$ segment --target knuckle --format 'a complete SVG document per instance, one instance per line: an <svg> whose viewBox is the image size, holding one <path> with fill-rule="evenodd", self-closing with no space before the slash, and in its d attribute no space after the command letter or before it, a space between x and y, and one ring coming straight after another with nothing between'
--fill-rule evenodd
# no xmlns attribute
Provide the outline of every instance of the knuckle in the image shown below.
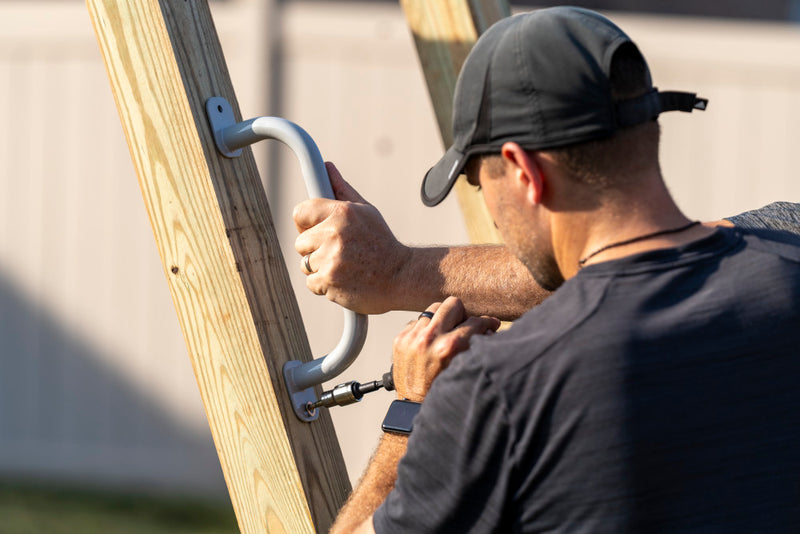
<svg viewBox="0 0 800 534"><path fill-rule="evenodd" d="M437 359L441 360L445 358L455 349L456 345L454 338L451 335L440 340L437 347L436 355Z"/></svg>
<svg viewBox="0 0 800 534"><path fill-rule="evenodd" d="M344 201L337 201L334 206L332 211L332 215L338 217L348 220L352 215L352 210L351 203Z"/></svg>
<svg viewBox="0 0 800 534"><path fill-rule="evenodd" d="M443 344L439 347L440 349L438 355L442 360L451 358L455 353L459 352L465 348L465 342L463 338L456 336L449 336L441 340Z"/></svg>
<svg viewBox="0 0 800 534"><path fill-rule="evenodd" d="M318 283L317 277L309 276L306 280L306 285L309 290L313 293L317 295L324 295L325 291L323 287Z"/></svg>
<svg viewBox="0 0 800 534"><path fill-rule="evenodd" d="M303 203L298 203L300 204L295 205L292 212L292 217L295 222L299 222L302 218L303 210L304 206Z"/></svg>
<svg viewBox="0 0 800 534"><path fill-rule="evenodd" d="M328 245L327 250L329 255L333 258L339 260L344 256L346 249L342 235L339 232L333 231L327 236Z"/></svg>
<svg viewBox="0 0 800 534"><path fill-rule="evenodd" d="M306 239L304 237L302 233L301 235L296 238L294 246L296 251L301 255L308 253L308 248L306 243Z"/></svg>
<svg viewBox="0 0 800 534"><path fill-rule="evenodd" d="M420 334L418 337L418 342L428 345L432 345L436 341L439 336L430 324L421 329Z"/></svg>

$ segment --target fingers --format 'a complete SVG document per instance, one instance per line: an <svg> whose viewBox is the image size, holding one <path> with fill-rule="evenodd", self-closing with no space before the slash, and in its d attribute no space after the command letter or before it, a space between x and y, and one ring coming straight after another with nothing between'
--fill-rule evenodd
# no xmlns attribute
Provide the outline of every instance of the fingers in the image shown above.
<svg viewBox="0 0 800 534"><path fill-rule="evenodd" d="M487 316L482 316L478 317L470 317L464 324L469 327L477 334L487 334L496 332L503 323L498 318Z"/></svg>
<svg viewBox="0 0 800 534"><path fill-rule="evenodd" d="M472 336L495 331L500 325L500 321L490 317L466 317L464 306L458 298L450 297L443 302L432 304L415 321L411 321L406 328L394 341L393 352L395 383L399 395L414 400L420 400L425 397L435 377L443 370L448 367L453 357L469 348L469 341Z"/></svg>
<svg viewBox="0 0 800 534"><path fill-rule="evenodd" d="M306 284L309 290L359 313L385 313L395 305L389 286L410 259L410 249L397 241L380 212L367 202L346 182L333 164L328 164L327 169L338 200L324 199L310 199L300 203L294 208L293 217L298 233L295 242L295 249L300 256L300 269L306 276Z"/></svg>
<svg viewBox="0 0 800 534"><path fill-rule="evenodd" d="M297 204L294 208L292 215L297 231L301 233L313 227L327 219L335 210L337 205L341 201L319 198L314 198L303 201Z"/></svg>
<svg viewBox="0 0 800 534"><path fill-rule="evenodd" d="M471 335L497 331L501 324L499 319L487 316L473 317L467 316L465 307L460 299L451 296L441 303L434 303L423 312L413 324L425 324L442 333L461 329ZM432 313L432 317L427 316Z"/></svg>
<svg viewBox="0 0 800 534"><path fill-rule="evenodd" d="M463 322L466 318L466 313L462 302L457 297L449 297L441 303L434 303L425 310L434 314L429 320L428 325L438 333L447 332L451 331L457 325ZM423 323L429 319L423 318Z"/></svg>
<svg viewBox="0 0 800 534"><path fill-rule="evenodd" d="M327 286L321 281L321 277L317 273L313 273L307 276L306 281L306 286L313 294L323 296L327 296L331 300L333 300L333 295L328 294Z"/></svg>
<svg viewBox="0 0 800 534"><path fill-rule="evenodd" d="M414 321L410 322L401 335L405 341L411 340L415 350L420 355L432 352L438 355L443 362L447 362L458 353L469 349L469 339L475 335L482 335L495 332L501 325L500 320L489 316L473 317L468 317L462 302L454 297L450 297L441 303L435 303L430 306Z"/></svg>
<svg viewBox="0 0 800 534"><path fill-rule="evenodd" d="M317 295L328 295L327 287L324 282L324 276L320 272L320 268L324 266L324 259L318 258L322 254L321 250L303 255L300 259L300 269L306 276L306 286L311 292ZM333 296L329 294L329 299Z"/></svg>
<svg viewBox="0 0 800 534"><path fill-rule="evenodd" d="M304 255L301 259L301 270L304 274L309 275L313 274L317 271L311 266L311 253L309 253Z"/></svg>
<svg viewBox="0 0 800 534"><path fill-rule="evenodd" d="M293 212L293 218L298 232L302 232L318 224L328 218L341 202L351 202L361 204L369 204L344 178L332 162L326 162L325 164L336 199L311 199L298 203Z"/></svg>
<svg viewBox="0 0 800 534"><path fill-rule="evenodd" d="M326 162L325 164L336 199L344 201L347 201L359 203L367 203L367 201L344 179L339 171L332 162Z"/></svg>
<svg viewBox="0 0 800 534"><path fill-rule="evenodd" d="M442 304L437 302L432 304L424 311L418 316L416 320L413 320L408 323L409 326L422 325L426 325L430 324L435 316L436 311Z"/></svg>
<svg viewBox="0 0 800 534"><path fill-rule="evenodd" d="M485 316L480 317L470 317L451 332L448 340L449 344L449 350L456 354L467 350L470 346L470 339L476 335L484 335L494 333L500 326L501 322L496 318Z"/></svg>

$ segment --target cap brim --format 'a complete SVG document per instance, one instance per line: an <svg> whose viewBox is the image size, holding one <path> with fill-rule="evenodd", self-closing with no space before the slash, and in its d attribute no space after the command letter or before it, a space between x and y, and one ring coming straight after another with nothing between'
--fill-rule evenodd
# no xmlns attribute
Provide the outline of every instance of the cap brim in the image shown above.
<svg viewBox="0 0 800 534"><path fill-rule="evenodd" d="M459 176L462 172L467 159L464 154L453 147L451 147L439 161L429 170L424 179L422 184L421 193L422 200L425 205L431 207L440 203L449 193Z"/></svg>

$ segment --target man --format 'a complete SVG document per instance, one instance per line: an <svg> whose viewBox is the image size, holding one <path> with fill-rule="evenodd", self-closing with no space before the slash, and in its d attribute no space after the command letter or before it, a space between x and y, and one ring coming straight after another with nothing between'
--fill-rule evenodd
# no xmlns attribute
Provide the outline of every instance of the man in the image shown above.
<svg viewBox="0 0 800 534"><path fill-rule="evenodd" d="M332 162L325 164L338 200L310 199L295 206L294 218L299 231L296 248L301 257L301 269L307 276L307 284L310 290L354 311L366 314L379 314L394 310L422 311L431 303L453 296L460 298L470 315L490 315L505 320L514 320L549 296L550 292L540 287L527 270L503 245L481 245L421 247L404 245L398 241L379 212L345 181ZM778 230L800 235L800 203L776 202L762 208L705 224L711 226L735 226L749 230ZM305 261L309 262L310 270L305 267Z"/></svg>
<svg viewBox="0 0 800 534"><path fill-rule="evenodd" d="M345 181L336 167L329 161L326 165L337 200L309 199L295 206L294 217L299 233L295 247L302 257L301 268L306 275L309 289L359 313L378 314L393 310L423 311L432 302L442 301L449 296L459 297L470 315L489 315L505 320L514 320L549 296L550 292L539 286L527 270L505 246L485 245L418 247L404 245L397 240L379 212ZM762 208L705 224L709 226L735 226L749 230L778 230L800 235L800 203L776 202Z"/></svg>
<svg viewBox="0 0 800 534"><path fill-rule="evenodd" d="M790 234L707 227L685 218L667 193L658 164L658 113L700 104L693 96L660 93L652 88L645 60L624 33L601 15L577 8L552 8L500 21L478 40L459 77L454 108L455 144L425 178L422 197L432 204L442 200L463 168L471 182L482 187L487 205L509 249L542 288L557 291L504 332L484 337L499 324L489 317L471 317L457 298L433 305L397 338L393 352L398 396L423 403L410 435L386 434L362 482L336 522L333 532L742 531L793 531L800 528L800 448L800 391L796 386L800 340L800 239Z"/></svg>

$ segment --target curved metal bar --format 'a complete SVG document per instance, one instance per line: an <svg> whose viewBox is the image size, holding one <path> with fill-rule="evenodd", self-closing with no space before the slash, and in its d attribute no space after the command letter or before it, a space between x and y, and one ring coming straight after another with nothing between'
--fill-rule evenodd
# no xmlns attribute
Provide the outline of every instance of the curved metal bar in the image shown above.
<svg viewBox="0 0 800 534"><path fill-rule="evenodd" d="M292 149L298 159L309 197L314 198L335 198L322 157L315 143L308 133L293 122L277 117L260 117L235 124L231 107L225 98L215 97L207 101L206 106L218 149L229 158L240 155L240 149L263 139L273 139L283 142ZM310 395L301 391L336 377L351 365L362 349L367 333L367 317L345 309L343 333L336 347L326 355L307 363L293 362L285 367L284 372L298 417L306 421L313 420L316 416L305 411L305 402ZM302 400L294 400L295 394L302 394ZM312 401L316 398L311 391Z"/></svg>
<svg viewBox="0 0 800 534"><path fill-rule="evenodd" d="M346 370L353 362L360 352L366 339L367 327L367 316L345 310L343 331L342 336L334 349L327 355L301 365L293 370L293 383L296 388L302 390L324 382L334 378Z"/></svg>
<svg viewBox="0 0 800 534"><path fill-rule="evenodd" d="M307 132L295 123L279 117L258 117L227 127L219 132L220 140L227 150L232 152L261 140L268 139L274 139L282 142L291 148L299 161L309 198L335 198L321 154L316 144Z"/></svg>

